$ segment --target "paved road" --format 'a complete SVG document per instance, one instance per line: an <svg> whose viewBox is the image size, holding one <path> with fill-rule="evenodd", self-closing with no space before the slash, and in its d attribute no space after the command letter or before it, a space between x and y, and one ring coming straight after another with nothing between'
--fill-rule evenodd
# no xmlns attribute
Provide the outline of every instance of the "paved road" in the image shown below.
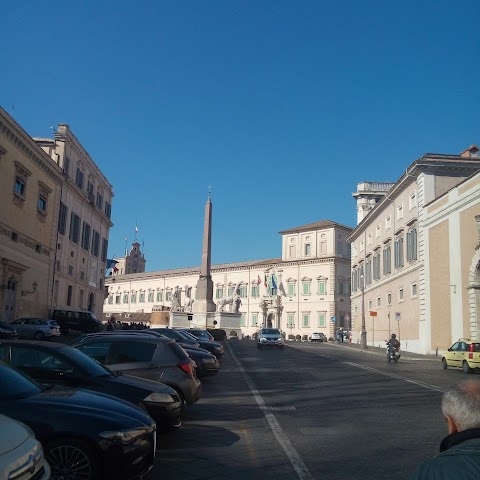
<svg viewBox="0 0 480 480"><path fill-rule="evenodd" d="M291 343L283 350L257 350L253 341L228 342L219 375L203 381L203 394L199 403L188 408L182 429L177 433L159 437L155 467L148 480L164 478L179 480L262 479L286 480L337 479L404 479L425 458L435 455L445 430L440 410L441 391L449 385L465 379L465 374L459 370L442 370L440 360L401 359L398 364L388 364L383 355L362 352L344 345Z"/></svg>

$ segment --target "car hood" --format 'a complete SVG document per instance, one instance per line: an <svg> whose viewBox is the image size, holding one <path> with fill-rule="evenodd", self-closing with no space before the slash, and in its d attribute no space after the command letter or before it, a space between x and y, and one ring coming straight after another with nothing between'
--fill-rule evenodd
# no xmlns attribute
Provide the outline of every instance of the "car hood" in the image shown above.
<svg viewBox="0 0 480 480"><path fill-rule="evenodd" d="M0 436L0 456L1 456L14 449L23 443L29 438L30 434L23 424L0 414L0 431L3 433Z"/></svg>
<svg viewBox="0 0 480 480"><path fill-rule="evenodd" d="M107 411L110 418L118 420L133 419L146 425L151 425L152 421L144 412L132 404L128 402L112 396L88 390L80 389L73 389L56 386L52 386L38 394L25 399L21 403L24 408L41 409L46 409L65 414L72 413L84 415L92 417L96 416L104 418Z"/></svg>
<svg viewBox="0 0 480 480"><path fill-rule="evenodd" d="M116 376L111 380L117 383L136 387L158 393L162 393L175 394L175 390L169 386L163 383L135 376L122 374Z"/></svg>
<svg viewBox="0 0 480 480"><path fill-rule="evenodd" d="M216 358L213 354L203 349L189 349L184 347L184 350L193 358L199 358L197 359L204 358Z"/></svg>
<svg viewBox="0 0 480 480"><path fill-rule="evenodd" d="M262 338L275 340L281 338L281 335L279 334L261 334L260 337Z"/></svg>

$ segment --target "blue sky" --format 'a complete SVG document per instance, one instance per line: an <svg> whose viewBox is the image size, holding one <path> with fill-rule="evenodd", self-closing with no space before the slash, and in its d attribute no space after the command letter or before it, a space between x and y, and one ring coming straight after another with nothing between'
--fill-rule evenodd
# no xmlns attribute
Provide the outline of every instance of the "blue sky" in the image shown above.
<svg viewBox="0 0 480 480"><path fill-rule="evenodd" d="M355 204L351 194L359 181L396 181L412 160L427 152L457 153L480 140L479 118L480 94L480 44L477 21L480 13L479 0L332 1L234 0L36 2L19 0L2 5L0 103L31 136L51 136L50 126L66 122L112 184L114 192L109 256L124 254L126 236L133 240L137 223L139 242L144 242L148 270L200 265L204 208L208 187L212 186L213 214L212 261L219 263L278 257L282 254L279 231L326 218L353 227L356 222Z"/></svg>

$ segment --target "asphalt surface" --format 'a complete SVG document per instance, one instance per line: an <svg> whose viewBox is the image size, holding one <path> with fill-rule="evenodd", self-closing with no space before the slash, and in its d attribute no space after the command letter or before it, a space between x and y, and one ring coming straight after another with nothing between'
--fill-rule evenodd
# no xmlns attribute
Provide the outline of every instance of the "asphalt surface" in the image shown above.
<svg viewBox="0 0 480 480"><path fill-rule="evenodd" d="M438 446L446 431L440 408L442 391L449 385L467 379L461 370L442 370L440 358L405 353L397 364L387 363L383 348L361 351L357 345L288 342L285 350L257 350L253 341L227 341L219 375L203 380L202 397L198 403L187 408L183 426L177 433L159 436L156 463L147 480L166 478L178 480L310 479L405 479L420 462L438 453Z"/></svg>

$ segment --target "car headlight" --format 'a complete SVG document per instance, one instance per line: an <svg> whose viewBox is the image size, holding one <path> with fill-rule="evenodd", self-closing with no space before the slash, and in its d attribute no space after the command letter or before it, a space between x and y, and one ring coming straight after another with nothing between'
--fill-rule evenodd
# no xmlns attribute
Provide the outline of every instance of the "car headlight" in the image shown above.
<svg viewBox="0 0 480 480"><path fill-rule="evenodd" d="M116 443L127 444L131 443L141 436L148 432L148 429L144 428L139 428L135 429L124 430L114 431L107 431L100 433L100 437L105 439Z"/></svg>
<svg viewBox="0 0 480 480"><path fill-rule="evenodd" d="M212 363L212 364L216 363L216 359L211 358L207 358L202 361L205 363Z"/></svg>
<svg viewBox="0 0 480 480"><path fill-rule="evenodd" d="M144 399L144 402L153 403L174 403L174 399L173 398L170 394L166 393L161 393L153 392Z"/></svg>
<svg viewBox="0 0 480 480"><path fill-rule="evenodd" d="M281 337L278 339L279 343L283 343L284 339Z"/></svg>
<svg viewBox="0 0 480 480"><path fill-rule="evenodd" d="M220 351L224 348L220 346L215 346L214 349Z"/></svg>

